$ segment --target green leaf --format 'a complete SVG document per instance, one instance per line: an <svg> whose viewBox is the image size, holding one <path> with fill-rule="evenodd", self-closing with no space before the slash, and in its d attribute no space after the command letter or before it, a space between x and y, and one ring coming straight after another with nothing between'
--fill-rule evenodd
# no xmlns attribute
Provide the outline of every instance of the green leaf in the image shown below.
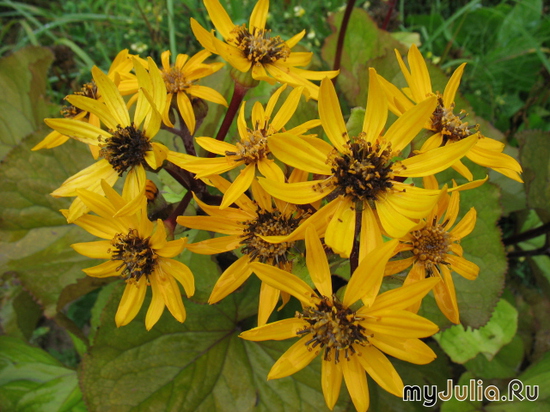
<svg viewBox="0 0 550 412"><path fill-rule="evenodd" d="M54 358L43 350L29 345L19 339L6 336L0 336L0 409L7 410L26 411L30 412L37 411L68 411L83 401L78 384L76 372L63 366Z"/></svg>
<svg viewBox="0 0 550 412"><path fill-rule="evenodd" d="M498 378L502 379L515 377L518 370L523 359L524 353L524 344L520 337L516 335L511 342L503 346L494 357L491 361L483 354L478 354L475 358L468 361L463 365L474 374L476 378L491 379Z"/></svg>
<svg viewBox="0 0 550 412"><path fill-rule="evenodd" d="M0 89L2 93L0 100L0 159L4 158L13 146L19 143L21 139L32 133L43 125L43 119L52 111L44 99L46 89L47 71L53 59L52 53L48 49L40 47L28 47L0 60Z"/></svg>
<svg viewBox="0 0 550 412"><path fill-rule="evenodd" d="M497 305L489 322L478 330L466 329L461 325L456 325L433 336L444 350L451 358L455 363L464 363L469 360L474 358L478 353L482 353L489 360L493 359L496 353L505 345L511 341L516 332L518 316L517 310L509 303L505 300L501 299Z"/></svg>
<svg viewBox="0 0 550 412"><path fill-rule="evenodd" d="M550 132L534 131L518 132L518 139L520 142L520 162L523 166L524 170L523 178L525 182L525 189L527 196L527 203L528 207L535 209L544 223L550 222L550 164L547 162L550 157Z"/></svg>
<svg viewBox="0 0 550 412"><path fill-rule="evenodd" d="M96 334L95 343L84 358L79 373L86 402L91 412L108 408L120 411L156 410L177 411L244 411L248 410L321 411L327 410L320 387L320 363L319 358L310 366L290 377L266 382L267 374L275 361L289 346L291 342L249 342L238 337L248 319L256 314L259 281L251 278L242 290L229 296L217 305L204 305L185 300L187 320L180 325L166 311L154 328L147 333L144 326L144 317L149 300L147 299L135 320L128 325L117 329L114 325L114 316L120 297L120 287L108 304L102 316L102 323ZM341 411L349 407L349 399L343 389L341 399L335 410Z"/></svg>
<svg viewBox="0 0 550 412"><path fill-rule="evenodd" d="M337 78L337 85L342 91L351 106L365 106L368 87L368 67L375 67L379 73L389 80L400 70L393 50L397 49L404 54L406 47L395 39L386 31L380 30L364 10L355 8L350 18L346 33L342 54L340 74ZM344 12L334 13L328 19L334 33L327 37L322 49L322 58L329 66L333 66L337 42L338 32Z"/></svg>

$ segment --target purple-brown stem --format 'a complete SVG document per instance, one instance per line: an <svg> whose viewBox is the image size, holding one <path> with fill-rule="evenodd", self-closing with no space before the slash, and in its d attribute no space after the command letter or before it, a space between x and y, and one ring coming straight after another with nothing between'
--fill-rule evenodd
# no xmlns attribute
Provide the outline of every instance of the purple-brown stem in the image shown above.
<svg viewBox="0 0 550 412"><path fill-rule="evenodd" d="M231 125L236 115L245 95L249 89L249 87L246 87L235 81L233 95L221 126L216 136L216 140L220 141L224 140ZM213 153L209 153L207 157L213 157L216 155Z"/></svg>
<svg viewBox="0 0 550 412"><path fill-rule="evenodd" d="M355 4L356 0L348 0L338 35L336 50L333 67L333 70L339 70L341 65L341 61L343 49L344 41L349 21L353 8ZM336 77L332 79L334 85L336 81Z"/></svg>
<svg viewBox="0 0 550 412"><path fill-rule="evenodd" d="M396 0L390 0L389 3L389 9L382 26L381 29L386 30L389 24L394 8L395 8Z"/></svg>
<svg viewBox="0 0 550 412"><path fill-rule="evenodd" d="M362 212L361 208L356 207L355 214L356 219L355 220L355 231L354 236L353 247L350 256L350 276L352 276L358 266L359 262L359 240L361 228Z"/></svg>
<svg viewBox="0 0 550 412"><path fill-rule="evenodd" d="M191 191L187 191L187 192L182 199L178 205L171 214L164 222L167 227L172 235L176 225L176 221L177 217L183 214L187 208L193 196Z"/></svg>

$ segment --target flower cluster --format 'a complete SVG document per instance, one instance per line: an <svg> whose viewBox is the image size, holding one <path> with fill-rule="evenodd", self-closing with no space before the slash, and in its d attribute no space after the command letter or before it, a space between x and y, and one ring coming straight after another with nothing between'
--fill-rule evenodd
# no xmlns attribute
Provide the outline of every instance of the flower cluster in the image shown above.
<svg viewBox="0 0 550 412"><path fill-rule="evenodd" d="M193 32L204 49L191 57L180 53L172 66L169 51L162 54L160 67L151 57L143 59L121 51L106 74L96 67L92 69L93 81L66 99L70 105L62 111L65 118L44 120L54 131L33 149L53 148L72 138L89 146L96 162L65 181L52 195L75 198L64 217L103 240L72 245L79 254L108 261L84 271L94 277L119 276L126 284L115 320L118 327L128 324L139 312L149 285L153 294L145 319L145 327L151 330L166 308L181 323L186 317L179 283L188 297L194 294L194 277L189 268L178 260L183 252L211 255L235 251L238 258L226 268L213 287L208 303L215 304L238 289L253 273L263 281L259 292L258 327L242 333L241 338L253 341L298 339L272 367L267 379L284 378L307 366L317 355L322 357L322 388L328 408L335 407L343 378L357 411L368 410L369 398L366 374L391 394L402 396L403 383L386 355L421 365L435 359L435 354L421 339L434 335L439 327L417 314L424 296L432 290L440 310L453 324L461 321L452 272L474 281L480 269L466 258L460 242L476 225L476 211L472 208L459 221L460 193L481 186L488 178L475 180L463 158L520 181L521 166L503 151L503 144L487 137L454 112L456 95L464 65L455 70L443 93L433 92L426 64L415 45L408 53L409 69L399 53L396 61L409 87L401 90L370 67L368 97L360 131L347 127L332 80L339 72L306 70L312 54L292 51L306 31L286 40L266 29L269 1L258 0L247 25L235 25L218 0L203 0L219 38L191 18ZM158 200L158 190L151 180L163 168L185 189L182 200L173 205ZM215 53L228 63L235 91L229 105L221 92L199 82L224 68L223 61L204 62ZM208 114L206 101L228 107L216 136L193 137ZM263 81L276 86L267 102L254 102L247 122L246 91ZM351 273L344 290L334 290L329 259L350 262ZM268 323L281 299L284 305L294 296L302 305L295 317ZM161 128L181 137L185 153L154 140ZM452 167L469 182L440 184L434 175ZM403 273L403 285L380 294L385 276ZM318 118L303 118L299 108L310 98L317 102ZM211 238L194 243L187 243L186 229L209 231ZM292 274L304 254L310 283ZM237 135L226 137L235 119ZM121 195L113 186L123 179ZM398 117L389 125L389 111ZM417 139L427 133L431 135L423 142Z"/></svg>

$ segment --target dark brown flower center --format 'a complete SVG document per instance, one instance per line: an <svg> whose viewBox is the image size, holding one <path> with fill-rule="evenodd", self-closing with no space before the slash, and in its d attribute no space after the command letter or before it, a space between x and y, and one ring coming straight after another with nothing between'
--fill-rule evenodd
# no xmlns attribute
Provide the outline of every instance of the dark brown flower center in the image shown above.
<svg viewBox="0 0 550 412"><path fill-rule="evenodd" d="M82 86L80 91L74 92L74 95L78 95L91 98L97 101L98 95L98 90L96 85L94 81L89 82L91 83L86 83ZM61 114L66 118L73 118L80 114L83 110L72 105L63 106L61 110Z"/></svg>
<svg viewBox="0 0 550 412"><path fill-rule="evenodd" d="M290 234L293 230L297 228L301 219L293 216L286 216L276 209L269 211L259 208L257 211L257 218L243 223L245 227L242 237L241 244L243 245L242 252L248 254L251 260L256 260L262 263L268 263L277 265L282 268L287 262L290 249L294 246L294 242L270 243L260 238L259 236L282 236Z"/></svg>
<svg viewBox="0 0 550 412"><path fill-rule="evenodd" d="M167 70L162 69L162 76L166 86L167 92L175 94L179 92L183 92L193 84L193 82L188 80L182 72L176 67L173 67Z"/></svg>
<svg viewBox="0 0 550 412"><path fill-rule="evenodd" d="M461 121L468 115L463 109L458 116L453 113L454 102L449 109L445 107L441 96L438 96L438 104L431 117L433 130L442 134L443 138L443 144L450 142L456 142L468 137L477 131L479 125L468 125L468 122Z"/></svg>
<svg viewBox="0 0 550 412"><path fill-rule="evenodd" d="M152 274L156 264L157 255L150 246L150 237L144 238L140 237L136 229L130 229L127 234L116 234L111 243L112 247L109 252L111 253L111 260L119 261L123 262L117 267L117 271L122 269L121 276L127 280L138 281L143 275L148 276Z"/></svg>
<svg viewBox="0 0 550 412"><path fill-rule="evenodd" d="M345 149L344 153L339 153L335 148L329 157L328 162L332 164L332 171L334 178L333 184L336 186L335 194L350 197L355 201L377 201L380 195L391 189L393 185L392 180L394 176L392 167L394 163L391 159L391 144L384 149L378 144L374 145L358 137L355 142L349 142L345 145Z"/></svg>
<svg viewBox="0 0 550 412"><path fill-rule="evenodd" d="M359 322L363 319L356 315L356 313L350 309L345 307L333 297L333 299L325 297L314 307L307 307L301 313L297 313L296 317L304 320L310 325L296 333L300 336L308 334L311 334L311 339L305 344L309 346L309 350L314 350L318 346L325 349L324 360L329 361L333 360L338 363L342 354L347 359L355 353L354 344L363 345L368 344L368 337L365 333L365 329Z"/></svg>
<svg viewBox="0 0 550 412"><path fill-rule="evenodd" d="M254 28L252 34L247 28L245 24L234 28L231 33L235 35L233 41L236 46L243 51L245 57L254 64L265 64L272 63L278 60L286 60L289 56L291 52L285 41L278 36L272 37L269 30Z"/></svg>
<svg viewBox="0 0 550 412"><path fill-rule="evenodd" d="M451 236L441 225L436 225L434 226L426 227L421 230L411 232L411 234L414 239L413 244L413 253L416 257L418 262L424 264L427 269L431 269L432 266L440 264L447 264L444 259L446 253L450 252Z"/></svg>
<svg viewBox="0 0 550 412"><path fill-rule="evenodd" d="M236 156L235 161L244 161L245 164L255 164L267 156L270 152L268 146L267 131L263 129L257 129L255 130L247 129L248 135L248 139L236 143L237 151L233 152L226 151L226 156Z"/></svg>
<svg viewBox="0 0 550 412"><path fill-rule="evenodd" d="M142 131L138 129L133 125L125 127L118 126L116 131L109 130L112 136L106 139L104 143L100 145L101 148L100 153L112 166L117 171L120 176L129 169L141 164L146 164L145 157L146 153L152 149L151 143Z"/></svg>

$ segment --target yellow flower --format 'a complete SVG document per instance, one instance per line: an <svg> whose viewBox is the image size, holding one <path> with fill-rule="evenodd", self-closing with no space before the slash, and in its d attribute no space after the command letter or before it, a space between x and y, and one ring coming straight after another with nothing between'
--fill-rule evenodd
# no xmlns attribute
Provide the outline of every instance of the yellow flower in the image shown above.
<svg viewBox="0 0 550 412"><path fill-rule="evenodd" d="M292 258L295 241L304 238L304 231L295 231L298 226L306 223L314 225L319 235L323 233L326 225L326 213L315 214L315 219L307 219L303 212L292 205L271 198L255 181L252 185L253 201L242 193L235 201L236 207L229 207L222 210L220 207L207 205L195 198L198 204L209 216L179 216L176 222L182 226L224 234L229 236L217 237L188 245L187 249L195 253L210 255L240 249L242 256L222 273L214 287L209 299L210 304L216 303L234 291L244 283L253 272L251 263L257 261L277 266L284 270L292 271ZM258 317L258 324L265 324L276 305L280 295L280 291L264 283L261 287ZM211 176L211 182L223 192L229 190L230 182L218 176ZM275 244L265 241L262 237L287 235L293 232L292 239Z"/></svg>
<svg viewBox="0 0 550 412"><path fill-rule="evenodd" d="M223 209L230 205L249 188L256 175L256 170L271 180L284 181L284 173L270 156L268 137L282 130L295 112L298 105L303 88L299 87L292 91L280 108L277 114L273 115L273 111L281 94L287 86L283 85L271 96L265 109L259 102L255 103L252 112L252 128L248 127L245 121L245 103L242 104L237 122L240 140L234 144L208 137L200 137L196 138L197 143L206 150L224 156L216 158L197 158L183 154L173 154L168 159L181 167L196 174L195 178L202 178L217 174L221 174L240 166L246 165L224 196L220 208ZM319 120L311 120L285 132L288 134L297 137L320 124Z"/></svg>
<svg viewBox="0 0 550 412"><path fill-rule="evenodd" d="M519 182L523 182L519 175L523 170L516 160L502 152L505 145L498 141L484 136L478 131L471 131L475 127L461 120L466 116L462 110L458 116L453 113L455 105L455 97L466 63L464 63L457 68L449 80L442 95L432 91L430 76L425 62L418 48L413 44L408 52L409 70L397 50L395 51L401 69L409 87L401 91L395 86L380 76L379 79L388 98L390 111L399 116L415 104L419 103L432 96L436 96L438 103L425 127L435 132L423 145L419 152L426 152L444 145L454 144L472 135L478 136L478 143L465 155L473 162L496 171ZM466 178L472 180L472 175L468 168L461 162L457 160L452 167Z"/></svg>
<svg viewBox="0 0 550 412"><path fill-rule="evenodd" d="M330 80L324 79L320 85L319 112L322 125L332 144L316 138L302 139L283 133L269 137L269 146L274 155L284 163L302 170L327 177L320 180L287 184L273 180L259 179L261 185L273 196L295 204L311 203L331 195L330 204L337 202L336 210L327 228L324 241L336 252L348 258L352 249L356 224L356 210L361 211L361 223L360 244L368 246L360 255L380 245L382 232L393 238L400 238L416 225L416 220L427 215L437 200L440 191L422 189L402 182L407 178L427 176L443 170L467 152L476 141L476 137L468 138L452 146L439 148L427 154L401 160L396 159L421 129L436 104L434 96L413 107L402 116L381 136L387 117L387 102L376 76L376 72L370 68L369 94L362 132L356 137L349 136L341 113L337 95Z"/></svg>
<svg viewBox="0 0 550 412"><path fill-rule="evenodd" d="M479 266L463 258L463 250L459 242L474 229L476 221L476 210L472 207L455 227L451 229L456 221L459 209L459 191L457 190L450 195L444 193L428 216L420 222L419 226L402 238L396 252L411 252L413 256L389 262L385 274L390 275L400 272L412 266L403 285L408 285L429 277L441 278L441 282L437 283L434 288L434 293L437 304L443 314L454 323L459 324L459 311L456 298L456 294L451 272L455 272L470 280L475 280L479 272ZM420 305L420 300L411 310L416 312Z"/></svg>
<svg viewBox="0 0 550 412"><path fill-rule="evenodd" d="M397 396L402 397L403 383L397 372L384 353L415 364L427 364L437 356L420 338L433 335L438 329L435 324L405 309L425 295L439 279L427 279L413 285L401 287L378 295L383 276L384 268L396 245L396 240L389 241L366 256L354 272L341 301L333 294L329 266L320 241L313 230L308 229L306 233L307 267L318 294L302 280L293 275L274 267L254 262L251 267L263 282L290 294L300 300L304 309L293 318L282 320L241 333L240 337L251 341L281 340L299 337L300 339L289 348L273 366L268 375L268 379L276 379L288 376L306 367L314 358L322 353L322 378L321 385L327 406L332 409L337 401L343 378L357 411L366 411L369 406L369 394L365 372L385 390ZM365 305L356 310L350 308L361 299Z"/></svg>
<svg viewBox="0 0 550 412"><path fill-rule="evenodd" d="M127 171L125 186L128 193L136 195L144 188L146 179L145 164L154 169L160 168L169 151L164 145L151 141L160 128L161 118L158 110L162 110L166 101L166 90L159 70L152 70L148 74L140 63L134 65L141 88L132 122L126 105L114 82L97 67L92 68L92 75L102 98L101 102L84 96L68 95L67 100L76 107L94 114L108 128L108 132L89 123L73 119L44 119L48 126L63 134L87 144L99 148L100 160L69 178L51 194L56 197L70 197L77 196L76 189L83 188L102 194L100 181L104 179L112 186ZM76 199L69 209L68 220L71 222L87 211L81 201ZM153 61L149 58L149 64L154 65Z"/></svg>
<svg viewBox="0 0 550 412"><path fill-rule="evenodd" d="M239 26L234 24L218 0L204 0L205 6L214 25L225 41L220 40L212 33L204 29L195 19L191 18L191 27L197 39L205 49L212 53L219 54L237 70L244 73L251 71L252 78L256 80L264 80L272 84L276 81L294 86L305 86L307 95L317 100L318 94L318 87L309 80L320 80L326 77L332 78L337 75L339 71L330 71L318 72L301 69L295 66L308 66L313 53L297 52L290 51L302 38L305 34L305 30L286 41L277 36L272 36L269 29L265 29L269 6L269 0L259 0L256 4L250 17L248 28L245 24Z"/></svg>
<svg viewBox="0 0 550 412"><path fill-rule="evenodd" d="M129 54L127 48L118 53L111 65L107 74L110 79L116 82L117 86L120 86L120 82L124 79L128 80L136 77L130 73L133 66L132 59L133 56ZM66 118L85 121L99 128L100 124L98 117L94 114L71 105L65 107L61 110L61 114ZM46 148L50 149L59 146L67 141L69 137L54 130L45 137L42 141L31 149L34 151ZM75 92L74 95L89 97L95 100L101 100L101 96L94 81L83 85L80 91ZM137 87L130 88L126 88L125 94L129 94L137 92ZM95 159L100 151L94 150L94 146L90 146ZM137 86L137 82L133 82Z"/></svg>
<svg viewBox="0 0 550 412"><path fill-rule="evenodd" d="M185 247L188 238L166 241L166 231L162 220L157 220L156 229L147 216L145 196L141 197L140 206L132 208L133 212L121 216L120 211L128 208L132 200L125 192L122 197L104 181L101 184L106 197L83 189L78 189L78 197L98 216L87 214L76 219L74 223L104 240L73 244L72 247L79 253L90 258L107 259L105 263L83 270L88 275L94 277L120 276L125 280L126 286L114 319L118 327L125 325L132 321L139 311L143 303L148 285L152 288L152 299L147 312L145 322L147 330L151 329L158 320L167 306L171 314L180 322L184 322L186 314L177 280L183 287L188 297L194 294L194 278L189 268L181 262L171 259L181 253Z"/></svg>
<svg viewBox="0 0 550 412"><path fill-rule="evenodd" d="M173 96L175 95L178 108L183 119L191 134L194 133L196 125L192 102L193 98L200 98L215 103L227 106L225 98L218 92L212 88L195 84L197 80L216 72L223 67L223 63L215 63L207 64L202 62L212 54L204 50L190 58L184 54L177 54L176 63L172 66L169 61L170 55L170 51L163 52L161 56L162 64L162 76L166 85L168 96L168 100L163 113L163 120L167 125L172 126L169 117L169 112Z"/></svg>

